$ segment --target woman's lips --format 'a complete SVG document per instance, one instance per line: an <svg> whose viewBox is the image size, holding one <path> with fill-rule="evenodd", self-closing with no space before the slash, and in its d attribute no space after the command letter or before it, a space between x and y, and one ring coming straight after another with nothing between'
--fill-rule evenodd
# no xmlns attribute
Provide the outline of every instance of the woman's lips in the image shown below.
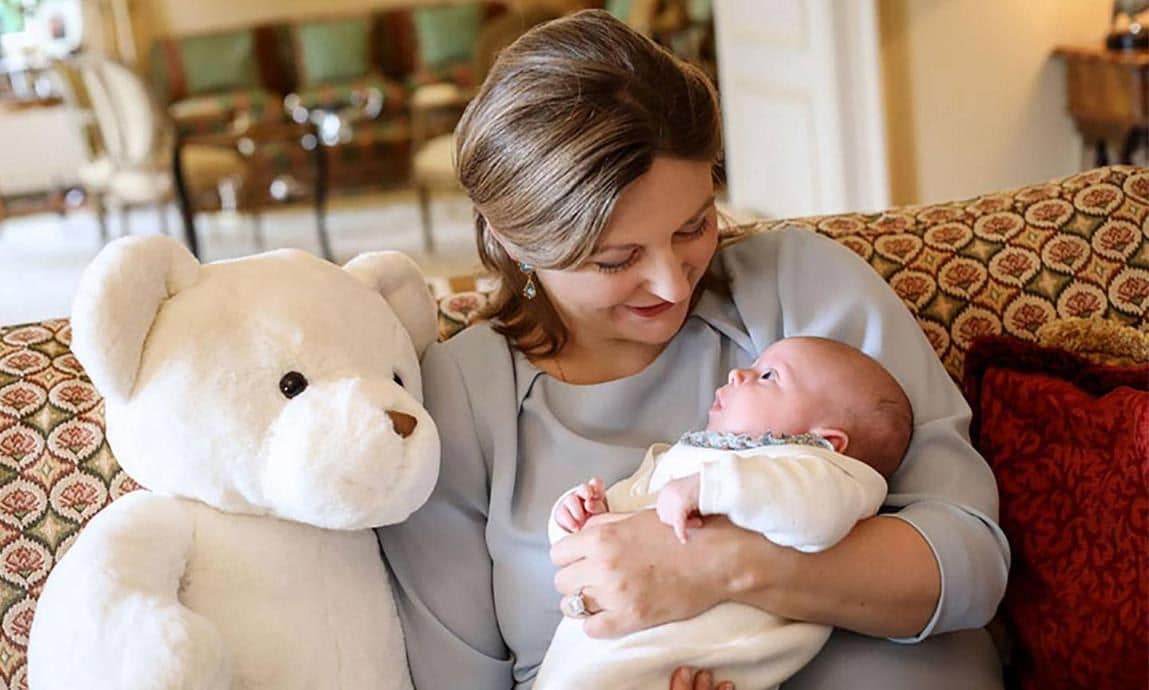
<svg viewBox="0 0 1149 690"><path fill-rule="evenodd" d="M627 307L630 311L638 316L645 318L650 318L655 317L675 306L675 303L669 302L663 302L656 305L645 307Z"/></svg>

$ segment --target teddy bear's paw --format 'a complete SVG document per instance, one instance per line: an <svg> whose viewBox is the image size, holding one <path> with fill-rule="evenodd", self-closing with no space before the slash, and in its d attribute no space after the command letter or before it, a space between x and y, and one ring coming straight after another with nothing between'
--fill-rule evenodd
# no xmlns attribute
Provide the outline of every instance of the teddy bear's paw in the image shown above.
<svg viewBox="0 0 1149 690"><path fill-rule="evenodd" d="M126 650L122 658L133 668L125 669L131 678L152 679L141 687L171 690L226 690L231 687L231 661L226 643L214 625L207 619L186 608L177 605L163 608L151 621L142 622L131 651Z"/></svg>

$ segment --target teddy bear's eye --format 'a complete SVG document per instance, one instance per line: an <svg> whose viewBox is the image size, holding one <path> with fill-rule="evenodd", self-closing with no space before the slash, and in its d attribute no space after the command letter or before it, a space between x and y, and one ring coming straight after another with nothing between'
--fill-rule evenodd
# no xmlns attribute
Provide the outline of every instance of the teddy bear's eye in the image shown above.
<svg viewBox="0 0 1149 690"><path fill-rule="evenodd" d="M279 388L281 392L286 398L290 399L295 397L304 391L308 385L307 379L300 373L295 371L291 371L284 375L279 382Z"/></svg>
<svg viewBox="0 0 1149 690"><path fill-rule="evenodd" d="M405 387L404 383L402 379L397 372L393 376L394 382L401 387Z"/></svg>

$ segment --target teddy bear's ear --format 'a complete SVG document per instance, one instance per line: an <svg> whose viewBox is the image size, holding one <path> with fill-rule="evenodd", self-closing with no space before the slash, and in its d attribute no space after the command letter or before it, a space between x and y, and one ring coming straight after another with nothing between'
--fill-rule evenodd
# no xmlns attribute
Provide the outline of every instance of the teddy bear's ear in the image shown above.
<svg viewBox="0 0 1149 690"><path fill-rule="evenodd" d="M72 350L101 394L112 399L124 400L131 393L140 365L145 339L163 302L195 281L199 270L199 263L179 241L163 236L121 238L105 247L84 271L72 307Z"/></svg>
<svg viewBox="0 0 1149 690"><path fill-rule="evenodd" d="M344 269L382 295L393 309L408 332L420 357L437 336L437 314L436 305L424 276L416 263L403 253L394 251L384 251L361 254L348 262Z"/></svg>

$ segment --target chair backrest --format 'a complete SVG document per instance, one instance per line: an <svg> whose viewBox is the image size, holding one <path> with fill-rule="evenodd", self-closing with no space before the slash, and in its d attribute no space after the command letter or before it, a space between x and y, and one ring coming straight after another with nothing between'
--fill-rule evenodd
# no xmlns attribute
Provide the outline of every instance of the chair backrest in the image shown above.
<svg viewBox="0 0 1149 690"><path fill-rule="evenodd" d="M88 162L95 160L105 155L105 146L98 126L94 119L93 106L85 84L79 61L75 59L64 59L52 62L53 71L57 78L57 86L73 116L76 128L80 133Z"/></svg>
<svg viewBox="0 0 1149 690"><path fill-rule="evenodd" d="M129 68L117 62L101 58L93 58L81 65L81 74L106 151L113 162L120 166L138 166L154 161L161 143L162 122L158 115L148 90L142 78Z"/></svg>

